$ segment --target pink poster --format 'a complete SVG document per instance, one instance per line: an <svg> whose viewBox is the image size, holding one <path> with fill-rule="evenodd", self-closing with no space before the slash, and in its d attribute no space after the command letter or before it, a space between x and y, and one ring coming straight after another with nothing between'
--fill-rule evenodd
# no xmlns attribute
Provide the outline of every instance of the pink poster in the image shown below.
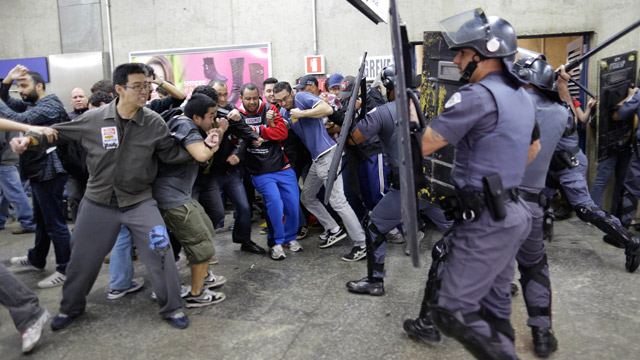
<svg viewBox="0 0 640 360"><path fill-rule="evenodd" d="M201 85L206 85L213 80L220 80L226 83L229 94L229 101L236 105L240 104L239 95L240 87L246 83L254 83L259 89L262 96L263 80L270 76L270 65L271 59L270 44L265 44L230 46L220 47L185 49L133 52L128 55L132 62L142 62L148 64L154 68L156 75L172 83L189 97L194 88ZM152 98L157 96L154 90Z"/></svg>

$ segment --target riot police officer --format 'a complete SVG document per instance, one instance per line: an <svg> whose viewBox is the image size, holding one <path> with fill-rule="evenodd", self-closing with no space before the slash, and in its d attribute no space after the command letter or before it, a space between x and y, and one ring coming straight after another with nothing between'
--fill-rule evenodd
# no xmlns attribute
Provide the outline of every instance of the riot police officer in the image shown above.
<svg viewBox="0 0 640 360"><path fill-rule="evenodd" d="M408 320L404 328L413 336L413 330L429 330L432 321L443 334L454 337L477 358L515 358L514 333L509 321L511 311L510 282L514 274L514 259L520 247L520 240L527 236L531 228L531 214L526 204L518 195L518 187L522 181L528 159L533 158L539 148L539 142L533 137L536 112L535 105L522 87L523 83L511 70L517 47L517 41L514 29L507 21L497 17L487 17L480 8L445 19L440 23L444 37L450 49L458 51L454 61L460 70L463 78L471 83L460 88L446 103L444 111L430 124L422 138L422 155L428 155L450 143L456 150L451 177L456 187L454 196L447 197L441 204L447 215L455 220L450 232L444 236L445 250L437 260L439 290L436 299L427 299L429 304L418 320ZM437 340L440 336L432 336L425 339Z"/></svg>
<svg viewBox="0 0 640 360"><path fill-rule="evenodd" d="M399 172L399 160L396 121L396 108L394 87L395 77L395 69L392 65L383 69L381 76L390 102L380 105L369 112L358 124L352 135L352 142L358 144L378 135L381 141L385 157L390 164L392 173L389 190L365 219L364 227L366 232L367 268L367 276L361 279L347 282L346 286L349 291L357 293L364 293L376 296L385 294L383 282L385 276L384 263L387 250L387 241L385 234L402 223L400 183L398 176ZM445 231L453 222L446 219L443 210L424 201L419 201L420 207L441 231Z"/></svg>
<svg viewBox="0 0 640 360"><path fill-rule="evenodd" d="M556 191L555 187L562 186L569 202L573 207L578 217L583 221L593 224L606 234L602 239L607 243L620 248L624 248L626 257L625 267L630 272L634 272L640 264L640 239L624 227L618 218L607 213L596 205L590 195L586 179L587 159L585 155L579 147L576 132L576 124L572 116L567 122L565 131L555 150L550 166L547 179L547 186L552 186L545 189L544 194L551 199ZM567 102L572 101L568 91L567 83L557 82L560 97ZM561 66L560 71L564 73L564 66Z"/></svg>
<svg viewBox="0 0 640 360"><path fill-rule="evenodd" d="M637 146L640 141L640 127L636 133L635 146L635 152L631 157L624 184L623 201L622 215L621 216L622 225L627 229L630 225L632 220L635 216L637 209L638 199L640 199L640 153ZM617 112L619 120L628 121L632 119L634 115L640 117L640 91L636 88L629 90L629 97L621 105Z"/></svg>
<svg viewBox="0 0 640 360"><path fill-rule="evenodd" d="M572 118L569 107L563 105L558 93L554 88L555 74L553 67L541 57L523 57L514 64L515 73L530 84L523 86L536 105L537 113L536 119L540 130L540 139L541 149L534 160L527 165L522 183L519 188L521 197L527 202L532 214L532 229L520 247L516 257L520 274L520 282L529 318L527 324L531 327L535 354L541 357L547 357L557 349L557 341L551 329L551 293L549 269L547 263L546 250L543 239L544 213L549 201L542 193L550 162L557 144L564 132L567 119ZM560 78L558 82L566 82L566 78Z"/></svg>

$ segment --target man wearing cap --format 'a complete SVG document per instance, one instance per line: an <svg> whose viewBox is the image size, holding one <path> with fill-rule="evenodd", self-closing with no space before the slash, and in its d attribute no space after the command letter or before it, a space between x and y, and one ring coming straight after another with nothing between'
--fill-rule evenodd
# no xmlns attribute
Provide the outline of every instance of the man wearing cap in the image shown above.
<svg viewBox="0 0 640 360"><path fill-rule="evenodd" d="M453 219L454 224L444 238L445 251L433 261L438 263L438 278L440 285L437 298L430 299L428 309L431 320L421 312L420 320L429 325L432 321L443 334L454 337L477 358L504 359L515 359L514 332L509 320L511 312L510 283L514 275L514 259L522 241L531 230L531 215L524 201L518 197L517 187L521 184L528 159L533 158L539 149L534 130L536 112L535 105L522 87L523 83L511 70L513 57L517 48L517 39L513 27L503 19L496 17L487 17L481 9L474 9L444 20L440 23L444 37L451 50L458 51L453 63L459 67L462 79L472 83L463 87L448 100L442 113L430 123L422 138L422 152L424 157L451 143L456 149L451 178L455 186L455 195L444 199L441 204L448 218ZM431 340L439 340L435 335Z"/></svg>
<svg viewBox="0 0 640 360"><path fill-rule="evenodd" d="M326 248L345 238L348 233L352 240L354 245L350 253L344 255L341 260L348 261L357 261L366 257L365 242L365 234L353 210L346 201L341 177L337 177L329 200L332 207L341 218L346 228L347 233L339 226L316 196L321 187L325 184L328 177L328 172L336 145L327 132L323 123L323 118L333 113L332 107L317 96L305 91L294 93L290 85L286 82L279 82L274 89L276 100L281 107L281 115L301 139L311 154L313 161L308 174L304 183L301 199L306 208L316 216L325 229L325 233L321 235L321 241L320 248ZM318 84L314 77L305 76L295 88L300 90L309 85Z"/></svg>
<svg viewBox="0 0 640 360"><path fill-rule="evenodd" d="M328 83L327 92L334 95L338 96L340 89L341 84L344 78L341 74L337 73L331 75L327 83Z"/></svg>

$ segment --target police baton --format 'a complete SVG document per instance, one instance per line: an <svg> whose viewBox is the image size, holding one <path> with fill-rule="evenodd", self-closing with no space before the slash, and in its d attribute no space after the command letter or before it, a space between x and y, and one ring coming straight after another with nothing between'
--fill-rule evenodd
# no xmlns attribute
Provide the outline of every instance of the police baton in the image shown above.
<svg viewBox="0 0 640 360"><path fill-rule="evenodd" d="M583 85L578 82L572 78L569 78L569 82L573 83L575 85L585 92L586 94L592 98L593 98L597 97L587 88Z"/></svg>
<svg viewBox="0 0 640 360"><path fill-rule="evenodd" d="M637 21L613 36L603 42L577 59L569 63L565 68L565 70L567 73L578 66L586 60L619 39L620 38L636 28L640 25L640 20Z"/></svg>

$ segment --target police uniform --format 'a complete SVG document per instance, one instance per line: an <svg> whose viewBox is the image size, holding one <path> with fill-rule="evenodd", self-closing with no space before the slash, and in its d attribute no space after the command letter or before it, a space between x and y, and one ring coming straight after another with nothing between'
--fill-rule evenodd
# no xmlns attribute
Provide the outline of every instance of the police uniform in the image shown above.
<svg viewBox="0 0 640 360"><path fill-rule="evenodd" d="M640 140L640 127L636 133L636 147L635 152L631 157L624 184L623 208L621 218L623 226L628 227L635 216L637 208L638 199L640 199L640 153L638 150L637 145ZM618 115L621 120L630 120L634 115L640 117L640 91L636 91L636 93L621 105L618 111Z"/></svg>
<svg viewBox="0 0 640 360"><path fill-rule="evenodd" d="M549 270L547 265L546 250L543 240L544 212L548 201L542 194L545 184L546 176L554 150L564 131L566 122L569 115L565 107L551 100L537 88L530 88L526 90L534 101L537 111L537 121L540 131L540 141L541 149L534 160L526 167L523 181L520 187L520 194L530 207L532 215L532 226L531 231L523 241L516 256L520 277L521 286L529 317L527 324L531 327L534 340L534 351L540 355L547 355L557 348L557 341L551 332L551 294Z"/></svg>
<svg viewBox="0 0 640 360"><path fill-rule="evenodd" d="M626 259L625 266L629 272L634 272L640 263L640 239L623 227L619 219L607 213L596 205L590 195L586 179L587 159L585 155L578 146L578 141L575 131L575 122L572 116L567 122L565 132L556 147L547 178L547 184L558 184L562 186L569 202L574 208L578 217L583 221L593 224L606 234L603 239L607 243L620 248L625 248ZM556 189L547 187L543 192L550 199L555 193ZM628 177L634 177L633 167L630 163Z"/></svg>
<svg viewBox="0 0 640 360"><path fill-rule="evenodd" d="M378 203L369 215L367 230L367 262L368 276L358 281L349 281L346 286L350 291L360 293L368 293L374 295L384 295L382 280L385 276L384 263L387 250L387 241L384 235L392 229L401 224L402 220L401 197L398 180L394 180L390 189ZM398 174L399 160L396 121L396 102L391 102L379 106L367 113L366 117L358 123L357 129L368 139L378 135L381 141L385 157L389 161L393 174ZM420 199L419 204L421 210L425 212L441 231L445 231L453 222L447 220L442 210ZM371 285L375 283L380 285Z"/></svg>
<svg viewBox="0 0 640 360"><path fill-rule="evenodd" d="M469 213L468 220L457 219L450 233L444 239L448 252L439 277L441 283L437 307L431 309L432 320L443 330L437 318L446 322L454 320L438 314L438 307L450 312L465 326L493 341L506 353L515 355L513 347L513 331L509 323L511 308L509 287L514 271L514 259L520 244L519 239L524 239L531 229L531 214L524 202L510 191L518 187L523 178L535 116L535 108L525 91L513 85L504 73L494 71L478 83L461 87L459 92L453 95L446 105L443 113L431 123L430 127L456 147L456 154L451 177L455 184L457 195L464 198L483 192L483 177L498 174L501 179L505 194L509 194L504 202L506 216L501 220L496 220L486 208L480 213Z"/></svg>

